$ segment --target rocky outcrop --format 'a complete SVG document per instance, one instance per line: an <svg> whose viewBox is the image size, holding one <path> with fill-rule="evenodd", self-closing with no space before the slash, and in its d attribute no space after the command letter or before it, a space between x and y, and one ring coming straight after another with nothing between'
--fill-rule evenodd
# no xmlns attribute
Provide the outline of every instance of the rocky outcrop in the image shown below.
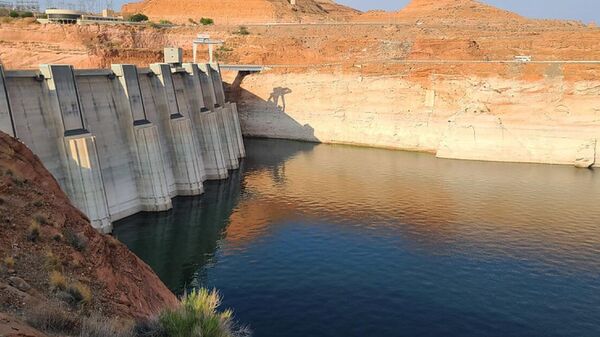
<svg viewBox="0 0 600 337"><path fill-rule="evenodd" d="M410 78L410 73L403 76L386 76L361 74L287 73L267 72L246 77L239 88L230 88L234 100L238 101L242 128L247 136L295 139L331 143L342 143L430 152L444 158L574 165L578 167L598 166L600 162L598 142L600 131L600 80L568 81L561 76L530 81L524 76L535 69L527 69L513 79L490 76L438 75L427 80Z"/></svg>
<svg viewBox="0 0 600 337"><path fill-rule="evenodd" d="M105 316L138 319L152 317L165 308L176 305L177 299L146 264L139 259L122 244L110 236L100 234L92 228L87 218L71 204L53 177L44 167L41 162L25 145L3 133L0 133L0 258L0 289L0 311L20 312L37 303L60 302L65 299L64 294L57 292L50 279L51 272L59 272L68 284L77 284L90 290L90 296L83 310L76 313L99 313Z"/></svg>

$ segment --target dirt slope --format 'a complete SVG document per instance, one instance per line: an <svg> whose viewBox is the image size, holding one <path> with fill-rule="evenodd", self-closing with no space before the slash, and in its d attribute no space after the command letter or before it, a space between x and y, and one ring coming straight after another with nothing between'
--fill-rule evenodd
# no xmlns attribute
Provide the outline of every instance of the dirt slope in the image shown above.
<svg viewBox="0 0 600 337"><path fill-rule="evenodd" d="M91 291L91 297L84 305L69 307L74 315L100 314L105 316L138 319L153 316L164 308L176 304L176 299L150 268L114 238L100 234L92 228L87 218L71 204L55 180L38 159L26 146L0 131L0 312L10 313L18 315L40 304L47 307L54 303L66 305L73 299L67 296L66 290L53 288L49 277L52 272L58 272L64 276L68 284L82 284Z"/></svg>
<svg viewBox="0 0 600 337"><path fill-rule="evenodd" d="M187 23L190 19L197 20L203 17L213 18L216 24L239 24L260 23L293 22L340 20L347 19L359 12L338 4L331 0L297 0L297 5L291 5L288 0L183 0L175 2L168 0L146 0L141 2L126 4L121 8L124 14L144 13L154 20L166 19L176 23Z"/></svg>

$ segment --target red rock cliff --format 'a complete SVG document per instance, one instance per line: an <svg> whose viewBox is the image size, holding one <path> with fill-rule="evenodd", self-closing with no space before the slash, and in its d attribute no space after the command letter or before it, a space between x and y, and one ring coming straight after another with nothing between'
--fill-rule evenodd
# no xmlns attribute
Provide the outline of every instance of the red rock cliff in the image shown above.
<svg viewBox="0 0 600 337"><path fill-rule="evenodd" d="M57 294L50 289L49 274L52 269L61 271L69 282L80 282L91 290L92 299L85 309L92 313L100 313L105 316L137 319L150 317L177 303L177 299L146 264L139 259L122 244L110 236L98 234L91 226L87 218L72 205L53 177L45 168L39 159L22 143L0 131L0 258L13 260L13 266L0 266L0 288L16 277L23 280L31 287L24 296L33 297L37 301L60 301ZM23 304L11 298L3 289L0 293L0 311L18 311ZM38 237L33 241L30 236L33 223L39 225Z"/></svg>

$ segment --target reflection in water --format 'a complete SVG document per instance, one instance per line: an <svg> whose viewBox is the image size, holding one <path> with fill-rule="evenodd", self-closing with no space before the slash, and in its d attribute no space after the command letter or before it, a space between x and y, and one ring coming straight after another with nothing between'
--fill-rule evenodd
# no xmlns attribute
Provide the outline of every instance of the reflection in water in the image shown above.
<svg viewBox="0 0 600 337"><path fill-rule="evenodd" d="M596 172L569 167L439 160L429 155L372 149L271 140L247 140L248 157L239 172L225 182L210 184L204 197L176 199L174 211L166 214L142 214L117 223L116 235L153 268L171 289L180 293L186 288L200 285L219 288L240 320L253 326L257 337L284 336L466 336L600 336L600 207L600 184Z"/></svg>

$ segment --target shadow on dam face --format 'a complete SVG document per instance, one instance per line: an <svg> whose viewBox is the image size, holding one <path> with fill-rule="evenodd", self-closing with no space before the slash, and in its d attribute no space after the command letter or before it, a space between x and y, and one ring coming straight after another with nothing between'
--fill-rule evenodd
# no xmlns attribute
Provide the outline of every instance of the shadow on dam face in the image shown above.
<svg viewBox="0 0 600 337"><path fill-rule="evenodd" d="M288 107L287 103L286 96L293 93L293 89L282 86L274 86L267 100L241 87L242 80L252 72L239 71L234 79L231 83L223 82L226 97L229 101L238 102L240 115L245 117L239 119L243 130L246 130L245 135L250 136L254 136L251 134L247 134L247 128L244 127L244 122L251 118L259 120L268 120L268 118L248 115L247 111L260 111L260 114L267 115L275 119L272 124L277 126L280 133L268 138L288 139L319 143L321 142L315 135L314 128L309 124L302 124L296 120L286 112ZM248 107L246 102L252 102L252 109Z"/></svg>
<svg viewBox="0 0 600 337"><path fill-rule="evenodd" d="M168 287L177 293L182 293L187 287L196 286L193 282L200 279L197 274L201 267L213 263L221 241L227 237L227 229L231 222L232 215L239 205L246 185L244 176L266 170L275 182L285 168L285 163L296 156L312 153L317 144L308 142L287 141L283 140L275 142L264 139L251 139L247 148L247 157L240 162L240 170L231 172L228 180L205 182L205 194L198 197L178 197L173 200L173 209L167 212L158 213L148 212L140 213L119 221L115 223L114 235L122 242L126 243L140 258L150 265Z"/></svg>

